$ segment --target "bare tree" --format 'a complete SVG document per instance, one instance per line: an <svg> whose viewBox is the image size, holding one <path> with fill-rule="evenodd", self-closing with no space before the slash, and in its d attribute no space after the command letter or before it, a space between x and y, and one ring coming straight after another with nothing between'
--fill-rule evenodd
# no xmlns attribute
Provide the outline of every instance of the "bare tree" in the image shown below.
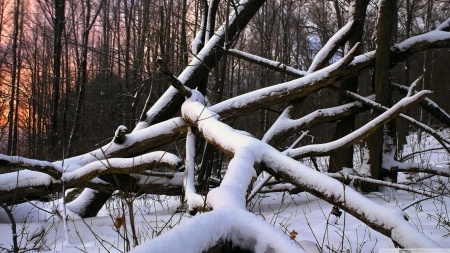
<svg viewBox="0 0 450 253"><path fill-rule="evenodd" d="M65 17L65 0L56 0L54 3L54 15L53 22L54 34L54 43L53 66L53 72L54 80L53 78L52 97L51 126L51 141L50 150L53 151L57 147L58 137L59 116L58 115L59 110L60 90L61 68L62 41L62 33L64 29Z"/></svg>
<svg viewBox="0 0 450 253"><path fill-rule="evenodd" d="M82 8L82 12L83 24L81 44L82 46L82 51L78 59L76 86L78 89L78 97L76 103L75 118L74 118L72 130L69 138L67 147L66 154L70 154L71 150L71 145L73 141L77 140L78 136L81 135L80 131L82 131L83 121L82 115L84 114L85 92L85 86L87 82L88 73L87 72L88 54L89 46L88 48L89 38L90 32L102 8L101 8L104 2L104 0L101 1L95 10L92 10L93 3L89 0L81 2Z"/></svg>
<svg viewBox="0 0 450 253"><path fill-rule="evenodd" d="M9 104L8 123L9 121L8 136L8 149L7 153L11 155L16 155L16 149L13 147L17 147L17 137L15 129L17 121L15 119L14 114L17 109L18 105L17 103L18 99L16 99L18 88L17 90L18 83L17 83L18 55L21 52L18 52L18 39L20 30L19 23L19 16L21 5L20 0L16 0L15 2L13 22L14 23L12 41L12 54L11 77L11 94Z"/></svg>

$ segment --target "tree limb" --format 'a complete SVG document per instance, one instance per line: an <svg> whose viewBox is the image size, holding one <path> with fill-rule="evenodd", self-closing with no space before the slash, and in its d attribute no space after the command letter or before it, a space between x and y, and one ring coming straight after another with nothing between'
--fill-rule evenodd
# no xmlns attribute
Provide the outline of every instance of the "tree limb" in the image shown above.
<svg viewBox="0 0 450 253"><path fill-rule="evenodd" d="M302 71L291 67L284 64L280 62L269 60L268 59L235 49L228 49L228 54L235 57L267 68L282 73L288 74L295 77L299 78L307 75L308 73L306 71ZM224 48L220 48L221 50L225 50Z"/></svg>
<svg viewBox="0 0 450 253"><path fill-rule="evenodd" d="M167 65L163 60L162 58L158 58L155 63L155 67L163 74L167 81L183 95L186 97L190 97L192 93L191 93L190 89L184 86L172 73Z"/></svg>
<svg viewBox="0 0 450 253"><path fill-rule="evenodd" d="M419 128L433 136L450 154L450 150L445 143L450 144L450 140L436 131L430 127L422 123L417 121L410 117L403 114L399 114L399 118L400 118L406 121L410 124L418 128ZM328 88L335 90L348 96L376 110L381 111L385 111L389 109L371 100L362 97L355 93L348 91L342 89L334 86L329 86Z"/></svg>
<svg viewBox="0 0 450 253"><path fill-rule="evenodd" d="M435 102L428 98L426 98L418 104L421 106L421 107L435 118L437 119L448 126L450 126L450 115L445 112L442 108L438 106ZM405 96L408 92L409 88L403 85L398 84L394 83L391 83L391 86L396 89L400 91L400 93L404 94Z"/></svg>
<svg viewBox="0 0 450 253"><path fill-rule="evenodd" d="M26 158L18 156L9 156L0 154L0 171L3 175L3 173L13 172L19 170L25 169L44 173L56 179L60 179L63 171L61 167L53 164L49 162L31 159Z"/></svg>
<svg viewBox="0 0 450 253"><path fill-rule="evenodd" d="M311 73L317 70L321 69L326 66L337 50L340 47L345 43L351 34L356 28L358 26L358 22L355 20L350 20L348 23L332 36L322 48L316 55L310 67L307 72Z"/></svg>
<svg viewBox="0 0 450 253"><path fill-rule="evenodd" d="M364 177L358 176L339 173L327 173L325 174L333 178L342 180L346 181L351 180L357 180L370 183L373 184L385 186L396 189L419 194L424 196L431 197L436 197L440 195L435 194L432 192L423 190L419 190L403 185L391 182Z"/></svg>
<svg viewBox="0 0 450 253"><path fill-rule="evenodd" d="M350 146L367 137L378 128L393 119L403 111L417 103L430 93L429 91L422 91L411 97L407 97L401 100L390 109L347 136L331 142L322 144L310 145L291 150L286 151L285 154L290 157L298 159L311 156L324 156Z"/></svg>
<svg viewBox="0 0 450 253"><path fill-rule="evenodd" d="M299 119L294 120L286 117L283 112L283 115L279 117L272 127L267 131L262 140L263 141L275 147L277 145L289 137L298 132L304 130L309 129L320 124L332 122L343 118L347 116L356 114L367 110L369 108L361 103L357 102L353 102L344 105L323 109L319 109L306 115ZM284 126L282 127L275 127L277 126Z"/></svg>

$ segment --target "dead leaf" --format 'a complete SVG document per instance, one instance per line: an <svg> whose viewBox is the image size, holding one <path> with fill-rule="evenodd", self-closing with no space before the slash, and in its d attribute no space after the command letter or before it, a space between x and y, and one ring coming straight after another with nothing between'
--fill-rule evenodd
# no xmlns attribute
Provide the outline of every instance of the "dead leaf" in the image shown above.
<svg viewBox="0 0 450 253"><path fill-rule="evenodd" d="M293 230L289 233L290 235L290 239L293 240L295 239L297 234L299 233L294 230Z"/></svg>

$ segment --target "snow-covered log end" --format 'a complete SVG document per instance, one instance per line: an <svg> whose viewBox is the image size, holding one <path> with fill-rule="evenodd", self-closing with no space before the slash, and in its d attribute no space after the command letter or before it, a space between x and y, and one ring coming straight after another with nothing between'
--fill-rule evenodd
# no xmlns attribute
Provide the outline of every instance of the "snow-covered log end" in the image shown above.
<svg viewBox="0 0 450 253"><path fill-rule="evenodd" d="M183 252L188 253L203 252L218 244L231 241L233 245L241 248L250 250L254 252L304 252L301 248L292 241L289 237L273 227L265 221L251 213L237 208L224 208L199 215L185 222L182 226L177 226L169 232L142 244L130 252L135 253L146 252L161 252L174 253Z"/></svg>

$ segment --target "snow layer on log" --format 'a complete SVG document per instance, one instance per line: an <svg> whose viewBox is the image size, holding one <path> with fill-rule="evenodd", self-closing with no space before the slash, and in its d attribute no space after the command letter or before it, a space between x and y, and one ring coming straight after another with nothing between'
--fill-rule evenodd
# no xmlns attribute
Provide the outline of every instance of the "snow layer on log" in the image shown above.
<svg viewBox="0 0 450 253"><path fill-rule="evenodd" d="M177 253L181 252L188 253L203 252L223 241L231 240L234 246L238 246L245 249L250 249L257 253L272 252L304 252L299 246L295 245L293 241L279 230L275 229L268 223L261 218L244 210L237 208L223 208L207 213L201 214L187 221L180 226L177 226L168 232L137 247L130 252L135 253L147 253L156 252Z"/></svg>

